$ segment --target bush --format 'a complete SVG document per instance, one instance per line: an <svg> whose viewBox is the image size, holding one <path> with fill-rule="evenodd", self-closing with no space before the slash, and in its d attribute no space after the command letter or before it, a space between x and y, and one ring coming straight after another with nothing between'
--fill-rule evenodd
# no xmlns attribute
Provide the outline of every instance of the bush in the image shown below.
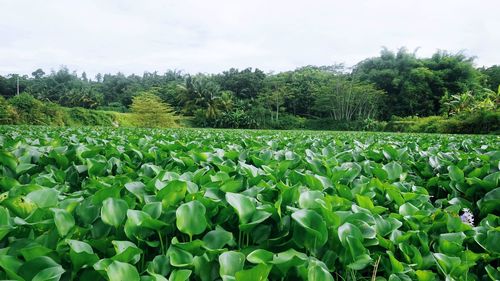
<svg viewBox="0 0 500 281"><path fill-rule="evenodd" d="M425 117L417 119L414 122L409 128L410 133L411 132L420 132L433 133L437 133L441 132L442 126L442 125L444 118L440 116L428 116L430 117Z"/></svg>
<svg viewBox="0 0 500 281"><path fill-rule="evenodd" d="M9 99L10 104L14 107L19 116L19 123L24 124L29 124L42 125L47 124L46 116L43 112L43 108L44 106L42 102L36 99L32 96L26 93L22 93Z"/></svg>
<svg viewBox="0 0 500 281"><path fill-rule="evenodd" d="M97 110L106 111L111 111L123 113L128 112L128 110L125 106L118 102L112 102L105 106L99 106L96 108Z"/></svg>
<svg viewBox="0 0 500 281"><path fill-rule="evenodd" d="M398 132L432 133L450 133L461 134L465 133L470 134L486 134L491 133L496 134L500 134L500 111L481 111L465 114L456 115L452 118L448 118L441 116L432 116L420 118L410 117L412 118L392 118L385 127L385 131Z"/></svg>
<svg viewBox="0 0 500 281"><path fill-rule="evenodd" d="M230 111L222 113L214 122L213 127L222 128L244 128L251 129L258 128L258 124L256 120L250 115L242 109L235 109Z"/></svg>
<svg viewBox="0 0 500 281"><path fill-rule="evenodd" d="M65 121L66 125L92 125L107 126L111 126L114 124L115 120L113 113L109 112L100 111L94 110L90 110L78 107L73 108L67 108L66 110L69 118Z"/></svg>
<svg viewBox="0 0 500 281"><path fill-rule="evenodd" d="M1 95L0 98L0 124L16 124L18 121L19 117L17 112Z"/></svg>
<svg viewBox="0 0 500 281"><path fill-rule="evenodd" d="M302 129L306 127L306 119L304 118L288 114L284 114L280 115L277 121L273 121L269 123L270 127L273 129L289 130L298 129Z"/></svg>
<svg viewBox="0 0 500 281"><path fill-rule="evenodd" d="M115 112L109 112L86 109L78 107L72 108L66 108L50 102L43 102L26 93L13 97L7 101L2 97L0 97L0 124L22 124L41 125L70 126L75 125L77 126L86 125L111 126L116 125L116 119Z"/></svg>
<svg viewBox="0 0 500 281"><path fill-rule="evenodd" d="M481 111L470 114L462 115L458 115L450 120L454 120L448 124L453 131L453 133L461 133L484 134L491 133L496 134L500 134L500 110L494 111Z"/></svg>
<svg viewBox="0 0 500 281"><path fill-rule="evenodd" d="M67 118L67 114L64 110L64 108L56 104L50 102L48 103L44 103L42 108L41 109L42 113L44 116L45 124L55 125L60 126L64 126L66 122Z"/></svg>
<svg viewBox="0 0 500 281"><path fill-rule="evenodd" d="M363 130L365 125L363 121L341 121L335 120L328 118L321 118L317 119L308 119L305 123L305 128L315 130L326 130L347 131L359 131Z"/></svg>

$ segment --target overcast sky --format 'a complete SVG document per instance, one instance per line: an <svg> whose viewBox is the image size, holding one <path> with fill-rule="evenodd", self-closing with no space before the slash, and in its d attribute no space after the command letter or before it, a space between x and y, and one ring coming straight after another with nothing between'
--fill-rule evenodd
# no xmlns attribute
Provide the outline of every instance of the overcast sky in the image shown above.
<svg viewBox="0 0 500 281"><path fill-rule="evenodd" d="M290 0L198 0L153 1L141 0L45 1L0 0L0 74L17 73L30 74L34 69L57 70L61 64L79 72L85 71L90 75L121 72L141 74L145 71L165 72L168 68L193 73L197 72L214 73L233 68L257 67L267 72L289 70L306 65L330 65L336 63L352 65L365 58L377 56L383 45L394 50L404 45L410 50L420 47L418 56L427 56L440 49L476 56L477 66L500 64L500 0L344 0L340 1Z"/></svg>

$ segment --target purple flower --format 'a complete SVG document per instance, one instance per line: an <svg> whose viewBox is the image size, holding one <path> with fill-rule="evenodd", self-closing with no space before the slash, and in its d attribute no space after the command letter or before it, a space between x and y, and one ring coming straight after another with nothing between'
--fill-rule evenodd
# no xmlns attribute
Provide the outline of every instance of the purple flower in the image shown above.
<svg viewBox="0 0 500 281"><path fill-rule="evenodd" d="M462 221L463 222L468 224L472 226L474 226L474 217L472 213L469 208L465 208L463 209L463 213L460 217Z"/></svg>

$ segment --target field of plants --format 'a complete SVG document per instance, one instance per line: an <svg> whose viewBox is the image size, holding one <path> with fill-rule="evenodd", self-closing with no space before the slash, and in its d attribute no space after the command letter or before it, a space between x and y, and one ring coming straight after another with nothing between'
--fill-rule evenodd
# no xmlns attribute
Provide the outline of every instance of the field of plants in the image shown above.
<svg viewBox="0 0 500 281"><path fill-rule="evenodd" d="M0 130L0 280L49 280L172 281L195 280L251 281L278 280L500 280L500 136L478 136L278 131L202 130L192 129L158 130L96 128L67 128L3 126Z"/></svg>

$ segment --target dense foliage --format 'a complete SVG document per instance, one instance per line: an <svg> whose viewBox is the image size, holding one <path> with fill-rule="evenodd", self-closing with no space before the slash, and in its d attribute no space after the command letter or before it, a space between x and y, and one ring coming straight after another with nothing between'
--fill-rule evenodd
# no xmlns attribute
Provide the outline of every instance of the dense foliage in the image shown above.
<svg viewBox="0 0 500 281"><path fill-rule="evenodd" d="M473 63L473 58L441 51L428 58L421 58L401 47L396 53L383 48L380 56L363 60L351 69L338 65L318 67L308 66L279 73L265 73L258 69L231 69L218 74L188 74L170 70L163 74L146 72L142 75L98 74L90 80L84 72L80 75L63 67L48 74L39 68L29 76L9 75L5 77L0 76L0 96L10 99L16 95L16 82L19 77L20 90L42 101L67 107L77 107L125 112L129 111L134 96L144 92L154 93L164 102L172 106L177 115L190 116L194 126L230 128L266 128L287 129L307 127L309 123L317 125L324 124L318 129L339 128L345 122L359 123L368 120L389 120L394 116L402 117L415 116L421 117L442 115L448 116L453 105L459 103L463 106L469 106L461 100L486 102L487 93L497 93L500 80L499 66L477 69ZM497 112L499 100L490 99L489 108L477 107L467 110Z"/></svg>
<svg viewBox="0 0 500 281"><path fill-rule="evenodd" d="M0 126L0 279L27 280L200 280L374 280L494 280L500 279L500 138L496 136L452 136L407 134L246 131L222 130L145 130L135 129L22 127Z"/></svg>
<svg viewBox="0 0 500 281"><path fill-rule="evenodd" d="M130 107L131 108L132 116L136 126L143 127L176 127L176 118L173 113L171 106L163 102L158 96L153 93L148 92L144 92L134 97L132 103Z"/></svg>
<svg viewBox="0 0 500 281"><path fill-rule="evenodd" d="M0 96L0 124L24 124L43 125L66 126L79 126L83 125L87 126L91 125L110 126L116 124L116 113L95 110L91 110L78 107L68 108L62 107L54 103L41 101L28 94L24 93L7 100Z"/></svg>

